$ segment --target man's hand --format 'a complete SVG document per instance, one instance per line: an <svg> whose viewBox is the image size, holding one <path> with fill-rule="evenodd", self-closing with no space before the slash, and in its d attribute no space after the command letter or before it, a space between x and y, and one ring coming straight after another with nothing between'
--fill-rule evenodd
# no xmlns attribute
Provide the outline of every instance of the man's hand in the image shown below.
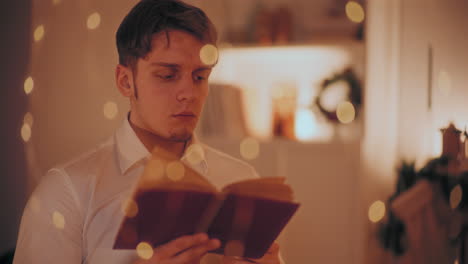
<svg viewBox="0 0 468 264"><path fill-rule="evenodd" d="M221 243L216 239L209 239L206 234L198 234L196 235L180 237L170 242L155 249L152 257L148 260L138 260L135 264L189 264L199 263L200 260L206 253L219 247Z"/></svg>
<svg viewBox="0 0 468 264"><path fill-rule="evenodd" d="M254 263L263 264L279 264L281 263L279 253L279 244L275 242L272 245L264 256L260 259L243 259L224 256L222 260L222 264L250 264Z"/></svg>

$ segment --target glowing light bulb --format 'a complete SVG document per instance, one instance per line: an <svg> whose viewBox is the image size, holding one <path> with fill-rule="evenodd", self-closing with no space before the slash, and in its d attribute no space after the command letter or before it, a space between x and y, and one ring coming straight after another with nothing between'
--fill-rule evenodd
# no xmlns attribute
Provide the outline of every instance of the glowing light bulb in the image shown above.
<svg viewBox="0 0 468 264"><path fill-rule="evenodd" d="M26 94L30 94L33 90L34 86L34 82L32 78L33 77L29 77L25 80L24 85L24 91Z"/></svg>
<svg viewBox="0 0 468 264"><path fill-rule="evenodd" d="M364 21L365 17L365 13L363 7L358 3L354 1L349 1L346 5L346 9L345 7L347 17L353 22L356 23L360 23Z"/></svg>
<svg viewBox="0 0 468 264"><path fill-rule="evenodd" d="M368 212L368 216L370 221L376 223L380 221L384 218L386 210L385 203L381 202L383 201L377 200L379 201L375 201L369 208Z"/></svg>
<svg viewBox="0 0 468 264"><path fill-rule="evenodd" d="M243 158L248 160L252 160L258 157L259 155L260 150L260 146L258 141L252 138L246 138L241 142L240 147L240 153Z"/></svg>
<svg viewBox="0 0 468 264"><path fill-rule="evenodd" d="M338 120L342 123L345 124L351 123L355 118L355 109L351 102L344 102L339 104L337 109L336 112Z"/></svg>
<svg viewBox="0 0 468 264"><path fill-rule="evenodd" d="M93 30L97 28L100 24L101 20L101 17L99 13L96 12L90 15L89 16L87 20L87 25L88 29Z"/></svg>
<svg viewBox="0 0 468 264"><path fill-rule="evenodd" d="M203 46L200 51L200 58L202 62L203 63L207 65L211 65L215 64L218 60L218 48L215 46L211 44L207 44Z"/></svg>
<svg viewBox="0 0 468 264"><path fill-rule="evenodd" d="M40 25L35 29L34 34L34 40L37 42L43 39L45 33L45 29L43 25Z"/></svg>
<svg viewBox="0 0 468 264"><path fill-rule="evenodd" d="M141 258L147 260L151 259L151 258L153 255L154 251L152 247L149 243L145 242L141 242L137 245L136 252L137 250L137 255Z"/></svg>

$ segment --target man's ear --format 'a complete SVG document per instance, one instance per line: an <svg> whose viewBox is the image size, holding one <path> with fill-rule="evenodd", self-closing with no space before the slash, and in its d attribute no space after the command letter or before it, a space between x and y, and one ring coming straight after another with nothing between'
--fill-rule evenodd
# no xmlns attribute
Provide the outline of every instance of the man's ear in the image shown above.
<svg viewBox="0 0 468 264"><path fill-rule="evenodd" d="M133 80L133 76L132 72L129 67L127 67L121 64L117 65L115 73L116 77L116 83L119 90L122 95L126 97L132 97L134 94Z"/></svg>

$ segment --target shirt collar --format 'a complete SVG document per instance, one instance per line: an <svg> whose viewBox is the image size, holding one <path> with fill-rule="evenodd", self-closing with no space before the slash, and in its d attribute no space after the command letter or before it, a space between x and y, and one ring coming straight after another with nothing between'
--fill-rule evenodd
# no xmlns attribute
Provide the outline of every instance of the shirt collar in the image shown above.
<svg viewBox="0 0 468 264"><path fill-rule="evenodd" d="M142 143L130 125L128 118L124 119L120 127L115 131L115 140L117 147L117 151L119 166L122 174L124 174L132 167L138 163L149 158L151 154ZM202 143L200 143L195 134L187 145L181 160L182 161L196 170L200 173L206 174L208 170L208 165L206 159L204 147Z"/></svg>

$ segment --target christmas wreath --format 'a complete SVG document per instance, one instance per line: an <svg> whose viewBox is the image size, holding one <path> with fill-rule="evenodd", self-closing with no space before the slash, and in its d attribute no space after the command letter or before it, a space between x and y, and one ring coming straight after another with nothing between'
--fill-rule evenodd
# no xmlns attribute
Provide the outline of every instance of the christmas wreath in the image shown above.
<svg viewBox="0 0 468 264"><path fill-rule="evenodd" d="M358 78L354 72L351 68L346 68L343 72L336 74L332 77L324 80L322 83L317 98L316 96L315 104L321 113L330 121L335 123L339 123L338 117L336 111L339 105L337 105L331 109L324 106L322 101L324 95L331 86L339 82L345 82L349 89L347 89L345 101L350 102L354 107L357 118L362 102L362 91L361 84Z"/></svg>

